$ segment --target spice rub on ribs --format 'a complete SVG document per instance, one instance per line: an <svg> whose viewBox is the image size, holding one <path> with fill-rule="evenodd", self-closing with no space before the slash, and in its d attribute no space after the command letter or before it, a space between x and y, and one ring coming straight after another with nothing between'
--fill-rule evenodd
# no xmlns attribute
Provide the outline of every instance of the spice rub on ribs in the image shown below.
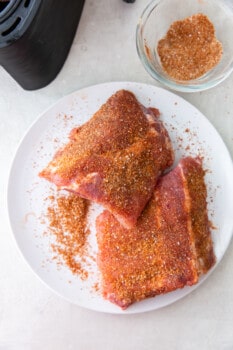
<svg viewBox="0 0 233 350"><path fill-rule="evenodd" d="M165 293L197 283L200 275L205 273L215 264L215 258L208 220L206 198L207 194L204 179L204 172L200 159L186 158L182 159L174 170L160 178L152 197L138 220L136 227L130 230L125 230L108 211L104 211L96 220L98 248L98 256L97 261L101 276L102 293L104 297L124 309L134 302L150 297Z"/></svg>
<svg viewBox="0 0 233 350"><path fill-rule="evenodd" d="M56 184L59 188L73 191L82 197L98 203L108 209L123 226L127 228L133 227L153 192L158 178L164 170L172 165L174 159L174 155L170 139L167 131L159 119L159 111L155 108L146 108L139 103L133 93L126 90L120 90L110 97L94 115L90 120L80 127L71 131L69 142L55 154L54 158L39 175Z"/></svg>

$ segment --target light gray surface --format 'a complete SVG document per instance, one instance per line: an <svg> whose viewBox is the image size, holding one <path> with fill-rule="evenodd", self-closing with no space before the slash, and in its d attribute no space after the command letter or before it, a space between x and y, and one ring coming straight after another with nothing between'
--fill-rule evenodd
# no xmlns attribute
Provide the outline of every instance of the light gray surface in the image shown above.
<svg viewBox="0 0 233 350"><path fill-rule="evenodd" d="M92 312L70 304L52 293L31 271L20 255L12 238L6 211L6 194L7 180L11 162L19 141L36 117L59 98L78 89L98 83L114 81L135 81L158 85L147 75L137 56L135 45L135 27L140 13L147 3L147 0L138 0L133 4L127 4L119 0L86 0L84 11L70 54L62 70L56 79L46 88L32 92L23 91L4 70L0 67L0 162L1 166L0 197L0 350L78 349L99 350L138 349L191 350L196 349L233 350L233 258L232 243L220 264L207 281L187 297L176 303L163 309L143 314L127 316L118 316ZM193 94L180 94L200 110L209 119L219 132L233 157L233 74L227 80L217 87L205 92Z"/></svg>

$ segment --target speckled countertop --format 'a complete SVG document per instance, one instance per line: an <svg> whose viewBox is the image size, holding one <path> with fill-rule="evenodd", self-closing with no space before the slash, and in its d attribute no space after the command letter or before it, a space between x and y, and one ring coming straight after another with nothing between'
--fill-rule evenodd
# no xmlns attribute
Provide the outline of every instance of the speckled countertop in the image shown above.
<svg viewBox="0 0 233 350"><path fill-rule="evenodd" d="M19 254L11 234L7 216L6 203L6 189L10 165L19 142L28 128L38 115L61 97L81 88L102 82L121 81L133 81L159 85L146 74L137 56L135 45L135 29L139 15L147 3L147 0L138 0L131 5L119 0L87 0L76 36L66 63L58 76L49 86L37 91L24 91L0 66L0 162L1 166L0 199L0 350L40 350L85 349L92 350L105 349L118 350L131 349L192 350L196 349L233 350L233 280L232 276L233 264L233 247L232 242L218 267L206 282L193 292L183 299L162 309L142 314L122 316L98 313L73 305L54 294L36 277ZM179 94L200 110L218 130L233 157L233 74L225 82L208 91L192 94Z"/></svg>

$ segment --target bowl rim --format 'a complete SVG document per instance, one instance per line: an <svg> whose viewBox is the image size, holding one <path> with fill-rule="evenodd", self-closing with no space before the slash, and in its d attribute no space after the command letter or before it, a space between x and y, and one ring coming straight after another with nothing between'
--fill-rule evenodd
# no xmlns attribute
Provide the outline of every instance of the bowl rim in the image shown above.
<svg viewBox="0 0 233 350"><path fill-rule="evenodd" d="M229 66L228 70L220 74L213 78L209 81L203 83L197 84L192 83L192 81L198 81L196 80L190 80L186 82L176 81L171 79L164 71L164 75L163 75L156 71L150 63L146 54L143 48L145 44L143 38L143 34L142 34L144 26L151 13L161 2L167 0L151 0L147 5L142 12L139 18L136 28L136 47L137 53L145 69L149 74L153 78L171 89L182 92L197 92L206 90L216 86L229 77L233 70L233 63ZM233 8L232 4L227 1L220 1L225 6L233 13ZM218 4L219 1L211 0Z"/></svg>

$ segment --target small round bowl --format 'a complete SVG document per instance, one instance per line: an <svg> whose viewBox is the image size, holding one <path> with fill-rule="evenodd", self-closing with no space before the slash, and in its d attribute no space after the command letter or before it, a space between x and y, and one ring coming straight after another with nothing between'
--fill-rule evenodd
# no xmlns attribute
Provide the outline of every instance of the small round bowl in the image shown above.
<svg viewBox="0 0 233 350"><path fill-rule="evenodd" d="M233 42L232 38L233 28L233 4L232 0L154 0L144 10L139 20L136 33L136 42L138 54L145 68L152 77L169 88L177 91L188 92L192 92L205 90L215 86L228 77L233 70ZM181 20L197 13L201 13L207 16L214 25L216 38L221 42L223 49L223 53L220 62L212 69L200 77L192 80L184 81L178 81L172 78L163 70L157 50L158 41L165 36L171 24L177 20Z"/></svg>

